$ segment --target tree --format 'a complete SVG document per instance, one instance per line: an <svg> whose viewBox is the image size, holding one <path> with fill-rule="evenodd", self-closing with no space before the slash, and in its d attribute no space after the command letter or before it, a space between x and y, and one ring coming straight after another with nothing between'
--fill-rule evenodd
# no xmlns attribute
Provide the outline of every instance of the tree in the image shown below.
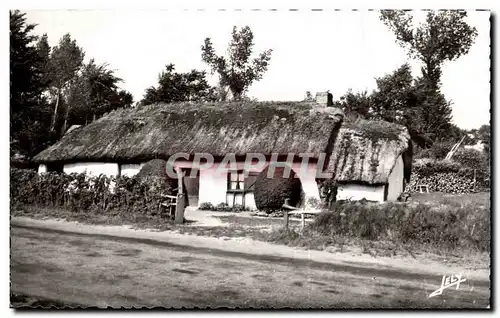
<svg viewBox="0 0 500 318"><path fill-rule="evenodd" d="M313 102L315 99L310 91L306 91L305 95L304 102Z"/></svg>
<svg viewBox="0 0 500 318"><path fill-rule="evenodd" d="M44 53L37 49L36 43L37 37L32 33L36 25L26 23L25 14L17 11L10 11L10 130L11 152L20 153L29 157L37 153L47 140L46 125L46 110L47 104L42 92L47 88L43 79L43 58Z"/></svg>
<svg viewBox="0 0 500 318"><path fill-rule="evenodd" d="M412 25L413 17L405 11L397 10L381 10L380 20L395 34L397 43L407 50L409 56L420 61L423 65L421 69L423 75L417 79L417 86L421 94L422 101L421 108L423 112L422 118L425 129L436 137L441 135L450 127L451 117L451 105L440 92L442 66L444 62L455 60L461 56L467 54L477 35L477 30L466 23L465 19L468 14L464 11L431 11L427 14L425 22L416 27Z"/></svg>
<svg viewBox="0 0 500 318"><path fill-rule="evenodd" d="M36 45L37 51L38 51L39 59L37 67L41 72L41 80L44 87L48 87L51 83L50 72L50 58L51 48L48 42L48 37L46 33L41 37L40 37Z"/></svg>
<svg viewBox="0 0 500 318"><path fill-rule="evenodd" d="M367 119L371 117L370 113L372 108L371 103L371 97L367 91L353 93L350 88L345 95L341 96L339 101L335 101L332 106L340 108L343 110L346 117L361 117Z"/></svg>
<svg viewBox="0 0 500 318"><path fill-rule="evenodd" d="M66 105L65 120L62 131L64 133L69 126L68 122L75 124L86 124L117 108L130 107L133 102L133 98L131 94L123 90L119 91L117 84L123 80L114 75L114 71L110 69L108 63L96 64L94 59L91 59L73 79L68 89L67 100Z"/></svg>
<svg viewBox="0 0 500 318"><path fill-rule="evenodd" d="M120 107L127 108L132 107L134 102L133 95L129 92L125 90L119 90L117 96L114 101L114 105L115 105L119 106L115 108L122 108Z"/></svg>
<svg viewBox="0 0 500 318"><path fill-rule="evenodd" d="M420 147L425 148L432 144L432 140L421 123L423 94L415 84L415 81L412 76L410 67L407 63L392 72L376 79L377 88L370 94L366 91L359 93L353 93L350 89L346 94L341 97L339 101L334 102L334 106L339 107L343 109L346 117L361 117L367 119L382 120L403 125L407 127L411 137Z"/></svg>
<svg viewBox="0 0 500 318"><path fill-rule="evenodd" d="M195 70L194 69L187 73L176 73L174 64L168 64L163 72L161 72L158 77L158 86L154 88L154 86L147 88L144 96L141 105L145 105L162 102L167 103L185 101L209 101L217 99L215 89L208 84L206 77L206 72Z"/></svg>
<svg viewBox="0 0 500 318"><path fill-rule="evenodd" d="M53 92L55 96L55 105L50 130L54 132L59 109L60 103L64 90L66 90L70 84L70 81L75 78L82 65L85 54L81 48L76 44L76 40L72 40L70 34L66 34L59 40L59 45L53 48L50 57L50 68L51 72L50 75L52 80Z"/></svg>
<svg viewBox="0 0 500 318"><path fill-rule="evenodd" d="M483 143L484 147L484 151L489 155L490 151L491 137L491 130L490 125L482 125L479 129L477 133L478 133L479 140Z"/></svg>
<svg viewBox="0 0 500 318"><path fill-rule="evenodd" d="M227 57L217 55L213 46L210 38L206 38L204 44L201 48L202 50L202 60L209 65L213 73L218 73L220 85L229 88L235 100L240 100L251 84L255 81L259 81L267 70L271 56L272 50L266 50L259 54L257 58L250 60L254 44L253 41L253 34L249 26L243 27L239 32L235 25L232 32L232 38L227 51Z"/></svg>

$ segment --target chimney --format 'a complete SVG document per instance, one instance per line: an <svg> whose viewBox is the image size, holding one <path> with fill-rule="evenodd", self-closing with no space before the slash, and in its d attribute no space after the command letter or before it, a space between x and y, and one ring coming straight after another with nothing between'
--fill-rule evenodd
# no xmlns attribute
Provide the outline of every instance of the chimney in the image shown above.
<svg viewBox="0 0 500 318"><path fill-rule="evenodd" d="M333 106L333 95L328 91L324 92L317 92L316 95L315 100L317 104L322 106L325 107L329 107Z"/></svg>

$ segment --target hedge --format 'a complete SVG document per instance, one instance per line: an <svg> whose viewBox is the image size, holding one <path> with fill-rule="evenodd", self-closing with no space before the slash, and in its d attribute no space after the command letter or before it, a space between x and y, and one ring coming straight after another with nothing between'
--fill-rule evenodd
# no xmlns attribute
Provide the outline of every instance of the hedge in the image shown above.
<svg viewBox="0 0 500 318"><path fill-rule="evenodd" d="M387 240L411 246L415 244L421 247L434 247L451 249L470 248L482 251L489 251L491 242L490 229L491 225L490 220L489 205L483 205L476 203L469 203L461 205L451 205L435 206L428 204L400 204L396 203L374 204L359 202L337 202L332 206L331 210L318 215L307 227L304 232L304 236L312 232L324 236L332 237L341 236L376 241L382 241Z"/></svg>
<svg viewBox="0 0 500 318"><path fill-rule="evenodd" d="M35 205L45 207L54 207L67 209L80 212L101 212L117 214L124 213L139 215L160 217L160 205L163 194L173 194L170 185L160 178L148 178L142 181L137 178L131 178L124 176L115 178L102 175L94 177L84 174L68 174L52 172L39 174L31 170L18 169L12 168L10 172L10 192L11 206L22 205Z"/></svg>
<svg viewBox="0 0 500 318"><path fill-rule="evenodd" d="M288 178L284 178L285 168L283 167L275 167L274 175L273 178L268 178L267 175L270 167L268 167L262 171L257 178L254 188L254 195L256 206L258 210L270 212L281 209L283 204L285 203L285 199L290 199L290 205L297 206L300 202L302 198L302 186L299 178L298 178L292 169Z"/></svg>

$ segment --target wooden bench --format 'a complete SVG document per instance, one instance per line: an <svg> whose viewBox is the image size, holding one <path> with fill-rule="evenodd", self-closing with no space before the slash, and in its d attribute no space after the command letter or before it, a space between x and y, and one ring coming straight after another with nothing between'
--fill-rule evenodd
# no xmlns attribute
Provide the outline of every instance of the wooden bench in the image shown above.
<svg viewBox="0 0 500 318"><path fill-rule="evenodd" d="M301 231L304 229L305 225L305 215L312 215L319 214L323 211L319 210L310 210L300 209L296 207L289 205L289 200L287 199L286 198L285 203L282 207L283 207L284 211L284 225L285 229L288 229L289 219L289 215L292 214L300 214L301 216Z"/></svg>
<svg viewBox="0 0 500 318"><path fill-rule="evenodd" d="M167 195L162 195L163 200L160 204L162 212L166 210L168 215L169 219L174 219L175 217L176 208L177 204L177 196Z"/></svg>

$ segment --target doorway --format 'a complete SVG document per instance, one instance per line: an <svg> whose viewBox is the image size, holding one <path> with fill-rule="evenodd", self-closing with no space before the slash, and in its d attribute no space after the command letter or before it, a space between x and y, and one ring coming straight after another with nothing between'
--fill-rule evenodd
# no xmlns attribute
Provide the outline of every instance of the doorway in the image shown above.
<svg viewBox="0 0 500 318"><path fill-rule="evenodd" d="M199 169L183 168L182 171L184 172L183 185L185 188L185 192L187 195L187 206L193 207L197 207L199 202L199 187L200 173ZM194 172L192 177L192 171Z"/></svg>

